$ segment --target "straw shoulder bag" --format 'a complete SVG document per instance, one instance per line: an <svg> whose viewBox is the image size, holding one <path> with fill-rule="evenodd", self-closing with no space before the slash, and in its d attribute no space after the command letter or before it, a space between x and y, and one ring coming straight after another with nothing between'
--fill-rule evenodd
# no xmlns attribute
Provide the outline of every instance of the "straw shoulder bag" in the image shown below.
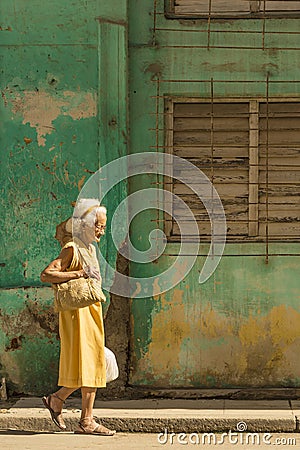
<svg viewBox="0 0 300 450"><path fill-rule="evenodd" d="M80 278L52 285L55 293L55 309L58 311L73 310L91 305L98 302L105 302L106 299L101 286L101 279L92 278ZM86 262L86 259L78 247L76 247L84 262Z"/></svg>

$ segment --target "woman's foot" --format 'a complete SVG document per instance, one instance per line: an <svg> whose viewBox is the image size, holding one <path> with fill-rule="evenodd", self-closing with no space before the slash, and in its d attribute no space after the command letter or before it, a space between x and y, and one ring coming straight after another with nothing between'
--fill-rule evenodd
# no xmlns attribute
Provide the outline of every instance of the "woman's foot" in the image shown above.
<svg viewBox="0 0 300 450"><path fill-rule="evenodd" d="M45 395L42 399L43 402L45 407L49 410L53 423L57 426L62 430L66 430L66 426L62 417L62 408L64 401L64 400L59 397L56 393L49 395L46 397Z"/></svg>
<svg viewBox="0 0 300 450"><path fill-rule="evenodd" d="M79 424L79 428L76 431L76 433L83 434L95 434L103 436L113 436L116 432L116 430L111 430L101 424L98 424L92 417L88 417L80 420Z"/></svg>

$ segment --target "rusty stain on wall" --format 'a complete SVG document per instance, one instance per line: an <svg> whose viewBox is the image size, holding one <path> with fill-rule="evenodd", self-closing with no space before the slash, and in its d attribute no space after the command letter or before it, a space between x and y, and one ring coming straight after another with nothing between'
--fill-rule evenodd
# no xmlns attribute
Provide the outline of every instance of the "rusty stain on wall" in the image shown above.
<svg viewBox="0 0 300 450"><path fill-rule="evenodd" d="M16 350L20 348L22 344L22 340L24 339L24 336L20 335L20 336L15 337L11 339L10 344L10 345L5 348L5 351L12 351Z"/></svg>
<svg viewBox="0 0 300 450"><path fill-rule="evenodd" d="M160 297L160 310L153 314L152 321L152 334L151 341L148 348L148 351L141 361L142 364L140 368L143 371L147 370L148 363L155 361L154 373L159 374L167 379L171 370L179 369L180 365L180 357L182 341L190 332L190 325L185 314L183 302L182 304L183 291L178 289L173 293L173 301L169 302L163 293Z"/></svg>
<svg viewBox="0 0 300 450"><path fill-rule="evenodd" d="M298 361L296 357L300 343L299 331L300 327L300 313L290 306L282 305L275 306L265 315L233 318L220 313L209 304L202 310L198 320L188 320L192 313L184 303L180 303L183 291L175 291L171 302L166 300L165 296L160 296L161 308L152 315L152 334L147 353L142 357L138 364L144 379L150 380L155 386L163 386L166 381L171 379L174 384L182 385L183 377L185 385L193 384L207 386L211 383L213 387L240 386L264 386L269 382L291 380L298 369ZM182 374L182 366L188 367L188 373ZM187 365L186 361L191 356Z"/></svg>
<svg viewBox="0 0 300 450"><path fill-rule="evenodd" d="M46 135L51 134L55 129L53 122L60 116L70 116L74 120L78 120L96 116L97 112L96 94L89 92L82 92L64 91L58 98L49 93L44 90L39 90L35 91L25 91L21 95L19 92L15 93L11 92L5 94L7 104L11 106L11 110L14 115L21 114L23 118L22 123L27 124L36 129L37 135L37 139L39 146L45 146L46 142Z"/></svg>

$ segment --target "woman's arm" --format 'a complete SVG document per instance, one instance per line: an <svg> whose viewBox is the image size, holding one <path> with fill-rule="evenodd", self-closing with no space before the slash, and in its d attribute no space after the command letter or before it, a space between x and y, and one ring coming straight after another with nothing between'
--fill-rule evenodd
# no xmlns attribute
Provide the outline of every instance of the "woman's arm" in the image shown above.
<svg viewBox="0 0 300 450"><path fill-rule="evenodd" d="M82 277L88 277L83 270L66 272L66 269L70 266L73 256L73 247L69 247L62 250L59 256L48 265L42 272L40 278L42 282L49 283L60 283L75 279Z"/></svg>

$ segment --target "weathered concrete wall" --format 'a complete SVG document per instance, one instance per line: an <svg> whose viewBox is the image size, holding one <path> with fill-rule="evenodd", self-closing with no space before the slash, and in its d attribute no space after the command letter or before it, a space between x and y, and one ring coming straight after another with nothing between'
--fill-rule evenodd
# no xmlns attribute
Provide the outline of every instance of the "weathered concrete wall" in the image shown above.
<svg viewBox="0 0 300 450"><path fill-rule="evenodd" d="M127 153L127 4L126 0L54 1L50 6L36 0L30 2L3 0L0 7L1 17L1 164L2 194L0 202L4 218L0 233L3 244L0 265L0 335L1 375L7 376L9 391L42 394L56 386L58 360L57 317L52 313L52 289L40 286L39 275L41 269L59 252L59 245L54 239L55 225L72 213L72 203L91 174L107 162ZM196 265L180 285L162 296L129 302L120 297L113 297L106 321L107 343L117 354L121 370L120 379L107 391L118 396L126 384L167 387L299 386L300 366L296 357L299 341L298 275L299 259L299 244L271 244L269 262L265 264L265 246L258 244L230 244L215 275L205 285L199 286L198 277L208 247L202 246ZM163 13L164 0L129 0L129 47L130 152L157 150L164 145L163 95L211 96L211 78L216 79L214 95L221 97L266 96L266 78L273 80L268 94L289 97L299 96L298 71L299 64L298 19L267 20L268 34L242 34L240 30L263 30L261 20L219 21L210 25L222 31L208 34L207 21L167 20ZM138 217L132 227L132 240L139 249L149 248L148 233L157 217L150 211ZM146 276L168 265L178 250L178 244L168 244L164 257L157 264L130 264L130 274L138 276ZM107 205L110 213L126 194L126 184L121 184L110 194ZM117 253L109 231L101 246L114 266ZM131 182L131 190L148 187L152 177L137 178ZM127 338L130 327L130 348Z"/></svg>
<svg viewBox="0 0 300 450"><path fill-rule="evenodd" d="M4 0L0 5L1 21L1 160L1 207L3 220L0 232L2 245L0 264L0 374L7 377L9 391L38 394L48 391L56 384L58 359L57 318L52 309L52 290L41 285L39 273L59 252L59 244L54 240L55 226L72 214L72 207L82 187L92 174L107 162L126 153L126 88L126 37L127 1L117 0L109 2L76 0L71 2L55 0L50 5L36 0L29 2ZM108 200L108 215L126 194L126 182L114 189ZM100 244L109 261L114 267L117 253L108 230L106 239ZM104 280L109 287L113 280ZM113 117L115 126L110 126Z"/></svg>
<svg viewBox="0 0 300 450"><path fill-rule="evenodd" d="M130 308L131 304L129 299L113 294L112 293L110 306L104 322L106 339L106 346L116 353L119 370L119 378L108 385L105 390L98 390L98 396L109 397L121 397L125 394L128 396L135 393L130 393L127 388L128 384L128 380L130 356L130 348L129 344L130 330ZM128 274L128 261L122 256L118 254L116 269L123 274Z"/></svg>
<svg viewBox="0 0 300 450"><path fill-rule="evenodd" d="M269 259L266 265L266 245L259 243L228 243L225 254L213 277L203 285L198 284L199 275L208 247L203 243L194 267L178 286L157 298L139 299L133 301L131 314L132 328L132 343L130 383L137 386L218 388L225 387L274 387L299 386L300 379L299 344L299 243L269 243ZM133 0L129 3L130 37L130 113L131 147L135 151L165 151L164 96L215 98L253 98L266 95L285 98L300 97L298 69L300 61L299 44L299 19L267 19L263 28L263 20L219 20L209 23L205 20L168 20L164 15L164 1ZM163 256L150 265L131 264L130 273L134 276L145 276L158 273L171 264L179 251L179 244L167 244ZM132 226L132 239L140 250L147 249L149 232L155 224L160 225L163 218L154 212L148 214L145 227L145 215ZM138 179L131 184L132 191L137 190L148 181ZM211 78L215 80L212 93ZM267 79L272 81L267 88Z"/></svg>
<svg viewBox="0 0 300 450"><path fill-rule="evenodd" d="M59 349L57 314L54 313L52 305L53 301L52 288L20 288L16 289L1 290L0 336L1 350L1 375L6 377L10 394L15 393L42 393L46 387L50 389L54 387L57 381L58 359L58 347Z"/></svg>
<svg viewBox="0 0 300 450"><path fill-rule="evenodd" d="M299 256L272 257L270 264L266 266L264 257L255 254L255 247L245 246L240 250L251 255L235 257L231 255L232 247L225 253L217 270L213 277L203 285L198 284L198 275L203 263L204 257L199 257L194 268L176 288L151 300L135 300L132 309L134 336L134 362L137 367L131 378L135 384L163 387L167 386L219 388L252 387L286 387L299 386L300 379L299 362L297 356L300 343L299 327L300 323L300 314L298 304L299 288L297 275L299 268Z"/></svg>

